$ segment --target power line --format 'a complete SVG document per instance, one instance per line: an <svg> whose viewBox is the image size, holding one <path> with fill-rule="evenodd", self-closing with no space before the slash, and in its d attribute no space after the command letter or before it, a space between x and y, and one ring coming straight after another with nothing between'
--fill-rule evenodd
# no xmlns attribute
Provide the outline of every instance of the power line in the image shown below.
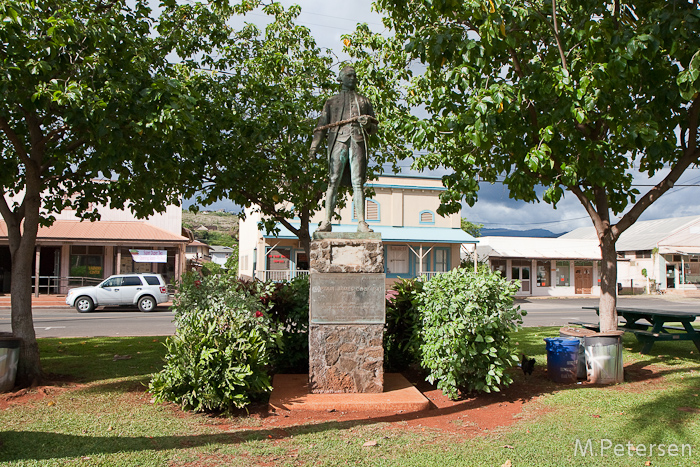
<svg viewBox="0 0 700 467"><path fill-rule="evenodd" d="M543 225L556 224L574 221L586 219L589 219L589 216L582 217L569 219L565 219L557 221L542 222L526 223L501 223L491 222L469 221L472 222L477 223L485 225L491 225L514 226L518 226L539 225Z"/></svg>

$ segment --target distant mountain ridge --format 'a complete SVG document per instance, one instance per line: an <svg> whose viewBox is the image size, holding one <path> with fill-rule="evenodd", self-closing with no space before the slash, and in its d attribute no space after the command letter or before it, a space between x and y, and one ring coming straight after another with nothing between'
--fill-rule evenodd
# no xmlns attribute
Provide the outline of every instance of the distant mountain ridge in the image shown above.
<svg viewBox="0 0 700 467"><path fill-rule="evenodd" d="M481 228L481 236L494 236L517 237L530 237L553 238L558 237L564 233L554 233L548 230L544 229L515 230L507 229L497 229Z"/></svg>

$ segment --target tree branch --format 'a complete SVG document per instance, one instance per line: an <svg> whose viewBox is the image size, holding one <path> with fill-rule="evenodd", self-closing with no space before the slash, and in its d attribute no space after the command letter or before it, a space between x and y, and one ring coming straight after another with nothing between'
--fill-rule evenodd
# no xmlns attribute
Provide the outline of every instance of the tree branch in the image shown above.
<svg viewBox="0 0 700 467"><path fill-rule="evenodd" d="M25 110L24 112L25 118L29 132L31 148L30 156L30 160L35 164L38 170L43 165L44 147L40 144L44 139L42 132L40 120L32 113Z"/></svg>
<svg viewBox="0 0 700 467"><path fill-rule="evenodd" d="M117 0L112 0L112 1L105 4L98 5L96 6L94 11L97 13L101 13L107 11L111 9L117 4Z"/></svg>
<svg viewBox="0 0 700 467"><path fill-rule="evenodd" d="M556 11L556 0L552 0L552 6L553 28L554 34L560 56L564 70L568 71L567 63L565 53L561 41L558 28L558 23Z"/></svg>
<svg viewBox="0 0 700 467"><path fill-rule="evenodd" d="M526 105L527 105L527 110L532 124L534 128L533 136L534 144L537 144L539 141L539 129L538 118L536 110L533 103L529 100ZM514 69L519 78L524 78L525 76L520 60L516 52L513 48L509 47L509 52L511 56Z"/></svg>
<svg viewBox="0 0 700 467"><path fill-rule="evenodd" d="M596 233L605 231L606 226L600 216L596 209L588 198L583 192L583 190L578 186L567 186L567 189L573 193L579 200L589 215L596 229Z"/></svg>
<svg viewBox="0 0 700 467"><path fill-rule="evenodd" d="M11 127L9 123L5 117L0 117L0 130L2 130L8 138L12 144L22 163L26 164L29 160L28 154L22 142L18 136Z"/></svg>
<svg viewBox="0 0 700 467"><path fill-rule="evenodd" d="M615 226L619 235L636 222L641 215L653 202L670 189L671 189L686 169L693 163L697 162L700 157L700 150L691 151L686 149L685 153L665 178L640 198L637 202L622 218Z"/></svg>
<svg viewBox="0 0 700 467"><path fill-rule="evenodd" d="M301 228L296 228L291 224L287 218L283 218L275 217L276 221L277 220L283 225L291 232L295 235L300 239ZM304 224L302 223L301 222L300 226Z"/></svg>
<svg viewBox="0 0 700 467"><path fill-rule="evenodd" d="M69 127L64 125L49 132L39 143L39 145L44 146L52 139L57 136L65 132L68 128Z"/></svg>
<svg viewBox="0 0 700 467"><path fill-rule="evenodd" d="M698 137L698 128L700 117L700 93L698 93L688 110L688 133L687 150L693 152L697 149Z"/></svg>
<svg viewBox="0 0 700 467"><path fill-rule="evenodd" d="M0 213L7 223L10 220L12 220L13 214L4 196L0 196Z"/></svg>

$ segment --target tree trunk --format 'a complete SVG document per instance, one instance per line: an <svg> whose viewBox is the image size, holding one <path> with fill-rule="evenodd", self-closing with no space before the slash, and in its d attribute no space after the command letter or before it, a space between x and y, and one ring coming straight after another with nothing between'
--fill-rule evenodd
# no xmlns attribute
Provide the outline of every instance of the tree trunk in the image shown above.
<svg viewBox="0 0 700 467"><path fill-rule="evenodd" d="M39 350L33 323L31 300L32 290L32 263L35 257L36 242L39 226L41 198L41 183L37 172L30 163L27 167L27 179L25 196L21 208L5 217L6 222L12 263L11 276L11 321L13 334L22 339L16 379L16 386L21 387L37 384L43 380L43 372L41 366Z"/></svg>
<svg viewBox="0 0 700 467"><path fill-rule="evenodd" d="M41 367L39 350L34 329L31 304L32 286L32 261L34 257L34 251L32 247L36 242L28 242L23 238L22 245L12 255L11 286L11 319L13 335L22 339L16 382L17 387L24 387L39 383L43 377L43 372ZM23 245L26 243L32 243L32 245Z"/></svg>
<svg viewBox="0 0 700 467"><path fill-rule="evenodd" d="M602 259L601 266L601 286L599 308L599 316L600 332L617 331L617 323L618 319L616 307L617 291L617 256L615 244L616 242L609 231L600 237L600 244Z"/></svg>
<svg viewBox="0 0 700 467"><path fill-rule="evenodd" d="M306 254L309 261L310 261L310 245L311 241L307 225L307 227L306 231L299 236L300 245L304 250Z"/></svg>

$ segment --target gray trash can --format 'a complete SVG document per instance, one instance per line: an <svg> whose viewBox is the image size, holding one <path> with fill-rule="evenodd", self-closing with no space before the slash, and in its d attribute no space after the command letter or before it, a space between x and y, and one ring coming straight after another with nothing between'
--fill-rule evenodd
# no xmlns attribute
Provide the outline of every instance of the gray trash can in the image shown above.
<svg viewBox="0 0 700 467"><path fill-rule="evenodd" d="M610 384L621 383L624 379L622 349L622 345L621 341L623 332L618 330L617 332L597 333L592 336L588 336L584 337L585 353L588 376L588 382L598 384Z"/></svg>
<svg viewBox="0 0 700 467"><path fill-rule="evenodd" d="M0 337L0 393L9 391L14 388L17 368L19 359L21 340L20 338L12 337Z"/></svg>

